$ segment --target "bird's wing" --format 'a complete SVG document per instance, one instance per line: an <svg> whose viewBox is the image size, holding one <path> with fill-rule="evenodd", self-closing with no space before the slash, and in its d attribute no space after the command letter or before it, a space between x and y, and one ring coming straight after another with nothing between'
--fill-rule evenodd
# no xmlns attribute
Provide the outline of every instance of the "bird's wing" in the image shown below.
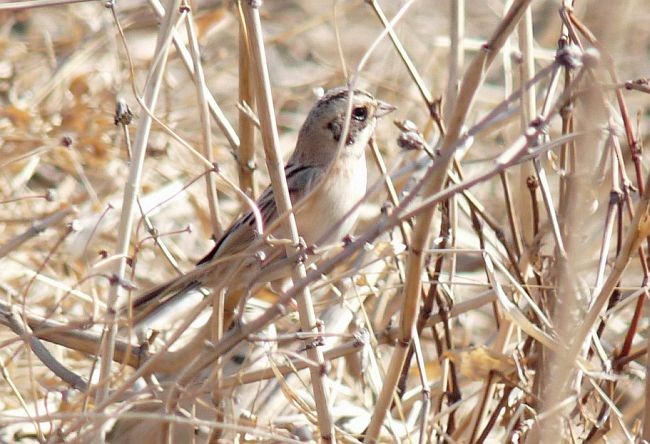
<svg viewBox="0 0 650 444"><path fill-rule="evenodd" d="M235 221L223 235L210 252L199 261L194 269L183 275L166 282L146 291L134 299L132 304L137 320L146 318L148 314L156 310L167 302L191 290L201 287L204 283L206 276L210 276L210 280L214 280L214 274L225 264L217 263L210 263L215 259L243 252L247 248L260 236L256 229L255 215L250 211ZM285 169L290 197L293 205L308 194L318 179L321 169L317 167L297 166L288 163ZM277 218L278 214L271 186L262 193L256 204L262 216L262 223L265 227ZM284 254L280 250L270 253L265 262L270 261Z"/></svg>
<svg viewBox="0 0 650 444"><path fill-rule="evenodd" d="M239 253L249 246L257 237L255 216L253 212L249 211L235 222L223 235L210 252L199 261L196 265L202 265L222 255ZM313 166L297 166L293 164L289 164L284 168L291 201L294 205L311 191L319 176L322 168ZM278 217L278 213L272 189L269 185L264 191L256 202L259 211L262 217L262 224L265 228Z"/></svg>

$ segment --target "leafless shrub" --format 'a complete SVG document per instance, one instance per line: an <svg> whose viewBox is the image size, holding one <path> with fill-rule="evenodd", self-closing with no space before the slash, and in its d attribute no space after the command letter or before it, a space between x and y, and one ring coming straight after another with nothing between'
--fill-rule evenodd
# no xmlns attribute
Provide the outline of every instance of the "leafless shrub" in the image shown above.
<svg viewBox="0 0 650 444"><path fill-rule="evenodd" d="M3 440L151 442L264 441L421 442L650 440L644 300L648 294L650 231L650 183L641 149L648 135L649 77L647 2L631 0L610 4L515 0L511 2L442 2L204 1L158 0L118 2L32 0L0 3L0 289L1 436ZM278 186L283 155L289 153L317 90L347 83L362 87L398 107L396 127L383 122L369 148L370 182L355 235L330 248L299 245L298 238L272 240L296 263L293 286L281 293L265 287L241 302L236 321L229 328L218 292L191 294L150 329L137 332L130 312L118 309L142 290L191 269L228 222L248 208L266 185ZM323 253L314 266L298 259ZM239 276L230 275L221 284L223 288Z"/></svg>

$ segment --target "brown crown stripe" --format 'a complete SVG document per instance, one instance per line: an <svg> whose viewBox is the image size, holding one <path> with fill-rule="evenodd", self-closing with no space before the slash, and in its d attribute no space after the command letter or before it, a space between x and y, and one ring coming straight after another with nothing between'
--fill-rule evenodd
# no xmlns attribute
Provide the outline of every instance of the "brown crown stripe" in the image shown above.
<svg viewBox="0 0 650 444"><path fill-rule="evenodd" d="M324 104L337 100L348 97L349 90L346 88L338 88L331 91L320 99L319 103ZM354 95L362 95L372 100L375 98L367 92L359 89L354 89Z"/></svg>

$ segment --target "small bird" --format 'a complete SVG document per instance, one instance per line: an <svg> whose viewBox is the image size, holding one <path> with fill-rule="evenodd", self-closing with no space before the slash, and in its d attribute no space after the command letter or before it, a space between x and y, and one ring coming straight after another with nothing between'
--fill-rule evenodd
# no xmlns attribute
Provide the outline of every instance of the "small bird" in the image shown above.
<svg viewBox="0 0 650 444"><path fill-rule="evenodd" d="M377 119L393 111L395 107L379 100L363 90L354 90L351 97L348 87L339 87L326 92L312 108L300 130L295 149L285 167L285 173L292 205L296 207L295 216L299 234L307 245L326 245L340 240L349 233L357 219L358 211L353 209L366 192L367 175L365 149L375 130ZM224 233L209 253L199 261L193 270L147 291L133 300L134 321L138 322L165 304L194 289L216 287L236 266L238 275L247 276L242 270L260 272L284 256L284 249L264 243L260 245L261 254L250 253L248 259L227 261L228 256L244 253L261 235L257 232L255 214L251 211L235 221ZM267 187L256 203L262 218L262 223L265 228L279 216L271 187ZM344 144L340 143L345 124L346 115L350 101L352 106L349 127ZM238 298L227 297L226 308L232 310L238 303ZM251 284L245 279L236 279L243 287Z"/></svg>

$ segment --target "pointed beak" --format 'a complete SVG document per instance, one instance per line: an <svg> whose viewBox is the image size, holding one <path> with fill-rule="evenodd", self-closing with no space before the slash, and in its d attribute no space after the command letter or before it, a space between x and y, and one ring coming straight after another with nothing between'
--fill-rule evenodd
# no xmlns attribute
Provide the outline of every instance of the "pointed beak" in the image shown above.
<svg viewBox="0 0 650 444"><path fill-rule="evenodd" d="M377 108L376 109L375 113L375 117L378 118L382 117L397 109L396 107L386 102L384 102L380 100L378 100Z"/></svg>

